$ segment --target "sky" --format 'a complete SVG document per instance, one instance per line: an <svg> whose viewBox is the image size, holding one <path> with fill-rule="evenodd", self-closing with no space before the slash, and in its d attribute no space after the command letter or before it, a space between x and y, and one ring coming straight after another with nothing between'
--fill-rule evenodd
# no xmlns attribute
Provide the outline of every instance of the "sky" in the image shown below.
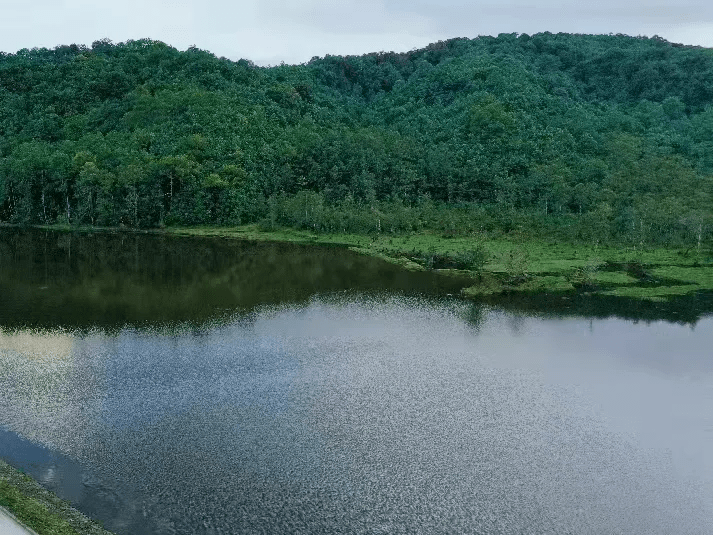
<svg viewBox="0 0 713 535"><path fill-rule="evenodd" d="M12 53L24 48L53 47L72 43L90 45L95 40L107 38L116 43L132 39L149 38L162 41L180 50L193 46L233 60L248 59L259 65L295 64L309 61L313 56L365 54L369 52L390 51L402 52L423 47L430 43L455 37L473 37L503 33L559 32L659 36L676 43L713 47L713 0L472 0L111 0L0 0L0 51Z"/></svg>

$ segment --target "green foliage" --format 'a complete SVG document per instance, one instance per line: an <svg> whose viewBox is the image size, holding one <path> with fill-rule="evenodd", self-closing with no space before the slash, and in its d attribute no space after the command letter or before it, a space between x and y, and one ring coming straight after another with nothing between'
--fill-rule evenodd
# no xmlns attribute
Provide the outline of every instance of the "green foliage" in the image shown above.
<svg viewBox="0 0 713 535"><path fill-rule="evenodd" d="M713 56L704 49L674 45L662 39L544 33L445 40L411 52L316 58L304 65L258 68L245 59L234 63L193 47L183 53L163 43L146 39L115 44L103 39L88 47L73 45L0 55L0 221L27 224L57 223L140 227L261 222L265 226L288 226L318 232L346 231L372 235L407 233L427 230L464 235L482 232L546 234L564 239L633 244L658 243L707 248L713 237Z"/></svg>
<svg viewBox="0 0 713 535"><path fill-rule="evenodd" d="M476 245L464 250L460 250L447 252L439 252L432 250L426 252L414 250L411 254L411 258L418 263L429 269L448 269L465 270L475 272L480 272L484 267L489 258L488 253L482 245Z"/></svg>

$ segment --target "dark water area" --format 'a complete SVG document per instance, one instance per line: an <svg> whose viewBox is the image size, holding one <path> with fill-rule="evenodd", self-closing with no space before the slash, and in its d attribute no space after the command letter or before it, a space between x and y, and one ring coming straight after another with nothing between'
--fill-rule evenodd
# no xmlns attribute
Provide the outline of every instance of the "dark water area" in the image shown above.
<svg viewBox="0 0 713 535"><path fill-rule="evenodd" d="M118 534L315 533L684 534L711 533L713 515L713 319L687 324L591 317L549 317L475 305L447 295L457 293L458 282L425 273L415 275L344 250L116 234L78 236L50 233L1 231L0 248L0 455Z"/></svg>
<svg viewBox="0 0 713 535"><path fill-rule="evenodd" d="M536 293L531 294L515 293L491 296L483 299L481 304L522 314L554 318L583 318L600 319L617 318L637 322L652 322L663 321L694 326L703 318L710 317L713 310L713 290L700 290L691 295L672 296L665 301L646 300L616 296L599 295L586 292Z"/></svg>
<svg viewBox="0 0 713 535"><path fill-rule="evenodd" d="M24 327L106 328L114 330L118 326L153 326L188 322L198 326L260 306L304 301L314 294L327 292L387 290L436 295L459 291L465 283L461 280L435 276L427 273L410 273L388 263L334 247L313 247L280 243L261 243L213 238L196 238L138 234L125 232L84 234L26 230L0 229L0 325Z"/></svg>

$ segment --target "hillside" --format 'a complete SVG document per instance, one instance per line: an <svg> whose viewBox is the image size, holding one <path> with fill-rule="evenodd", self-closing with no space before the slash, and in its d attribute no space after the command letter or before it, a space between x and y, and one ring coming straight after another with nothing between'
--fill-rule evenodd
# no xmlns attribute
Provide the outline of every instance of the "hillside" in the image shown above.
<svg viewBox="0 0 713 535"><path fill-rule="evenodd" d="M238 225L252 222L322 231L397 233L430 230L454 234L519 232L598 242L671 244L700 247L713 237L713 50L673 44L659 38L544 33L448 40L406 53L376 53L359 56L314 58L306 64L260 68L245 60L234 62L194 48L183 52L149 39L114 44L104 39L89 47L73 45L0 54L0 222L27 224L63 223L147 228L168 225Z"/></svg>

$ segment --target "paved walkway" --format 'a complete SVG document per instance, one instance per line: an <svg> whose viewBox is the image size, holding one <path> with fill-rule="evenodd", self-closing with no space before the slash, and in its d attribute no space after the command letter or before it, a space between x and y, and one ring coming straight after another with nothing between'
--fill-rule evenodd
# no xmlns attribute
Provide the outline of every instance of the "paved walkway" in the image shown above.
<svg viewBox="0 0 713 535"><path fill-rule="evenodd" d="M7 510L0 506L0 535L36 535L36 533L18 522Z"/></svg>

